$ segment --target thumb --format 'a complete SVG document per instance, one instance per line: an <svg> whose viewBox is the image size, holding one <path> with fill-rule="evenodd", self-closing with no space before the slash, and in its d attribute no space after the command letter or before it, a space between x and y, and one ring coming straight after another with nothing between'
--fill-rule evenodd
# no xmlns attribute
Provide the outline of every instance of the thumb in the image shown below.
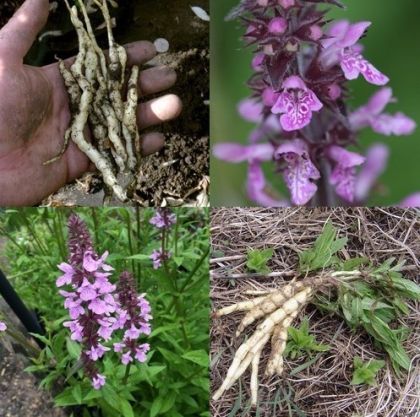
<svg viewBox="0 0 420 417"><path fill-rule="evenodd" d="M18 61L21 62L26 54L29 50L37 35L46 23L49 12L49 0L26 0L9 21L0 31L0 47L1 57L14 62Z"/></svg>

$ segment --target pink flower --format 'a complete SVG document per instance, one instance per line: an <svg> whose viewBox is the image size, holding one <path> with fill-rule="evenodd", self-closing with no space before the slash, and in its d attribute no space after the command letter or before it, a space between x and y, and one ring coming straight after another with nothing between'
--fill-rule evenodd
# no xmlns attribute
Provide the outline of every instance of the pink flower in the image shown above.
<svg viewBox="0 0 420 417"><path fill-rule="evenodd" d="M91 349L85 352L88 357L94 361L96 361L104 355L106 351L108 351L111 349L99 344L96 346L92 346Z"/></svg>
<svg viewBox="0 0 420 417"><path fill-rule="evenodd" d="M289 205L286 200L279 200L270 195L268 191L268 187L266 181L260 162L256 160L249 163L248 171L247 184L247 193L249 198L253 201L262 206L267 207L285 207Z"/></svg>
<svg viewBox="0 0 420 417"><path fill-rule="evenodd" d="M83 267L86 271L90 272L94 272L100 270L98 269L102 269L105 271L109 271L114 269L110 266L104 263L105 260L108 256L108 251L106 251L99 259L95 259L92 253L87 251L84 255L83 262Z"/></svg>
<svg viewBox="0 0 420 417"><path fill-rule="evenodd" d="M7 325L2 321L0 321L0 332L3 332L7 330Z"/></svg>
<svg viewBox="0 0 420 417"><path fill-rule="evenodd" d="M403 200L399 205L400 207L407 208L420 208L420 192L413 194Z"/></svg>
<svg viewBox="0 0 420 417"><path fill-rule="evenodd" d="M338 195L345 200L352 203L354 200L356 177L356 167L364 163L366 159L362 156L338 146L331 146L328 150L328 156L336 163L330 178L330 182L335 188Z"/></svg>
<svg viewBox="0 0 420 417"><path fill-rule="evenodd" d="M230 162L237 163L246 161L250 162L257 161L268 161L272 160L274 151L273 146L267 143L262 144L242 145L235 143L223 143L217 144L213 147L213 154L219 159Z"/></svg>
<svg viewBox="0 0 420 417"><path fill-rule="evenodd" d="M146 343L139 345L136 349L135 358L140 362L142 363L146 361L147 357L146 354L150 349L150 345Z"/></svg>
<svg viewBox="0 0 420 417"><path fill-rule="evenodd" d="M304 205L309 202L317 191L317 187L312 181L320 178L320 173L310 159L307 143L300 139L293 139L279 146L275 152L275 159L282 164L287 164L282 168L285 182L290 191L292 202L297 205Z"/></svg>
<svg viewBox="0 0 420 417"><path fill-rule="evenodd" d="M323 51L320 59L327 68L339 63L345 77L349 80L357 79L361 73L370 84L381 85L386 85L390 79L379 71L361 55L361 46L356 44L371 24L371 22L360 22L353 24L345 20L334 23L327 32L328 39L322 40Z"/></svg>
<svg viewBox="0 0 420 417"><path fill-rule="evenodd" d="M131 355L131 351L124 353L121 358L121 362L125 365L126 365L134 360L133 359Z"/></svg>
<svg viewBox="0 0 420 417"><path fill-rule="evenodd" d="M390 102L394 101L391 88L382 88L371 97L367 104L359 108L349 115L349 120L351 127L355 130L359 130L368 126L370 126L375 132L389 136L392 135L408 135L413 133L416 127L416 123L411 119L402 113L399 112L394 115L383 113L384 109Z"/></svg>
<svg viewBox="0 0 420 417"><path fill-rule="evenodd" d="M119 343L114 343L113 345L115 353L116 351L117 353L122 351L126 345L123 343L121 343L117 342Z"/></svg>
<svg viewBox="0 0 420 417"><path fill-rule="evenodd" d="M92 384L94 388L94 389L98 390L103 386L104 386L106 381L106 377L98 373L92 380Z"/></svg>
<svg viewBox="0 0 420 417"><path fill-rule="evenodd" d="M60 287L64 285L68 285L71 284L74 273L75 272L72 266L64 262L59 265L58 266L59 269L65 273L57 279L56 284L57 287Z"/></svg>
<svg viewBox="0 0 420 417"><path fill-rule="evenodd" d="M275 114L281 114L280 121L282 128L286 131L292 131L299 130L306 126L311 122L312 112L321 110L323 105L319 100L312 90L309 89L301 78L297 76L290 76L284 80L282 86L283 90L271 110Z"/></svg>
<svg viewBox="0 0 420 417"><path fill-rule="evenodd" d="M355 185L355 199L358 201L364 201L368 196L370 191L384 171L386 167L389 156L389 151L388 147L380 143L378 143L371 146L368 150L366 156L366 160L359 174L356 178Z"/></svg>
<svg viewBox="0 0 420 417"><path fill-rule="evenodd" d="M138 338L140 336L141 332L141 331L134 326L131 326L130 329L127 330L124 335L124 338L131 339L133 340Z"/></svg>

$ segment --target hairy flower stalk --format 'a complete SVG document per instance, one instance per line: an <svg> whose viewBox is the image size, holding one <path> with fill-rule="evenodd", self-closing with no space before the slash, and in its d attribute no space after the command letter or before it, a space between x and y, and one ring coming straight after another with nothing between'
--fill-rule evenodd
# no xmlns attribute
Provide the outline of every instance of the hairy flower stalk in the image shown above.
<svg viewBox="0 0 420 417"><path fill-rule="evenodd" d="M106 345L113 337L115 331L129 326L124 336L122 344L130 350L138 360L145 361L145 355L150 348L147 344L135 346L134 341L142 334L150 334L150 307L143 295L137 296L133 277L127 272L122 273L118 287L109 281L113 268L105 262L108 252L100 256L94 251L91 239L85 223L75 215L71 215L68 222L69 236L69 262L60 264L59 268L64 274L57 279L57 286L61 287L65 285L71 287L71 291L60 290L60 294L66 299L64 305L69 312L71 320L63 324L71 330L71 339L82 344L81 359L86 375L90 378L95 389L99 389L106 383L106 377L99 372L97 361L112 349ZM127 364L130 360L122 361Z"/></svg>
<svg viewBox="0 0 420 417"><path fill-rule="evenodd" d="M141 334L149 335L151 331L150 323L149 322L152 318L150 305L145 298L145 294L137 295L136 285L133 276L127 272L123 272L119 279L119 283L117 288L119 307L117 311L118 318L114 327L123 329L125 330L122 343L114 343L114 351L121 353L121 362L126 365L134 360L134 358L140 362L146 362L146 354L150 348L149 344L145 343L141 344L137 341Z"/></svg>
<svg viewBox="0 0 420 417"><path fill-rule="evenodd" d="M388 156L387 147L378 144L369 149L366 156L349 150L350 146L358 145L358 132L367 127L379 134L388 136L410 135L416 128L415 122L402 113L390 114L384 111L386 106L394 100L391 88L385 86L390 79L365 58L360 40L366 33L371 22L328 21L326 15L327 11L318 9L320 4L342 5L336 0L244 0L232 12L228 18L239 18L245 26L244 42L256 49L252 63L254 73L248 83L253 95L239 104L239 112L243 118L257 124L257 128L251 133L248 147L230 142L214 146L214 155L223 160L235 163L248 162L247 192L250 199L263 206L306 205L328 205L365 203L371 189L384 170ZM370 84L380 87L367 104L353 111L347 103L349 87L349 81L362 77ZM275 169L283 178L289 190L291 202L273 197L266 182L262 168L263 162L274 162Z"/></svg>
<svg viewBox="0 0 420 417"><path fill-rule="evenodd" d="M161 231L161 248L153 251L150 257L153 263L153 268L158 269L173 255L167 248L167 232L172 226L176 224L176 214L172 212L171 208L158 208L154 216L150 220L150 224L151 224Z"/></svg>

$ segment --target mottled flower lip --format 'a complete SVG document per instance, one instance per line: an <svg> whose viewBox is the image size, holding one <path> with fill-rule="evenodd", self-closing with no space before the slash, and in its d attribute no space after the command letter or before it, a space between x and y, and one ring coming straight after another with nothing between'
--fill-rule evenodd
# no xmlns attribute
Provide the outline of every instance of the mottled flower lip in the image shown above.
<svg viewBox="0 0 420 417"><path fill-rule="evenodd" d="M286 167L283 172L284 179L291 194L291 199L294 204L299 205L307 204L313 197L317 190L317 186L312 181L320 179L320 173L310 159L308 146L304 140L300 139L295 139L286 142L279 146L275 152L275 159L278 161L285 161Z"/></svg>
<svg viewBox="0 0 420 417"><path fill-rule="evenodd" d="M282 87L282 91L278 96L277 100L271 109L272 114L281 114L280 123L283 130L287 132L292 131L299 130L310 124L313 112L317 112L321 110L323 105L313 91L308 88L303 80L298 76L290 76L284 80Z"/></svg>

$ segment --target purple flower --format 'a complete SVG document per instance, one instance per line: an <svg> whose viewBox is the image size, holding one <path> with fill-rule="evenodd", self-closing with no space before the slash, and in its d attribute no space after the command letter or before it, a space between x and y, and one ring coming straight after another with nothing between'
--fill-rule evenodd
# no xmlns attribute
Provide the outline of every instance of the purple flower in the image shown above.
<svg viewBox="0 0 420 417"><path fill-rule="evenodd" d="M2 321L0 321L0 332L3 332L7 330L7 325Z"/></svg>
<svg viewBox="0 0 420 417"><path fill-rule="evenodd" d="M368 196L370 191L375 184L377 180L384 171L386 167L389 156L389 151L388 147L380 143L378 143L371 146L368 150L366 156L366 160L361 170L356 179L355 188L355 199L360 202L365 200Z"/></svg>
<svg viewBox="0 0 420 417"><path fill-rule="evenodd" d="M121 359L123 364L127 364L132 361L134 356L138 360L142 359L141 362L145 361L145 354L149 349L149 344L138 346L137 340L142 334L149 335L151 330L149 321L152 319L150 305L146 299L144 293L138 296L133 276L127 272L123 272L119 278L118 293L118 300L120 307L118 313L124 317L123 323L124 335L122 343L114 344L114 351L122 354ZM143 354L138 353L139 348Z"/></svg>
<svg viewBox="0 0 420 417"><path fill-rule="evenodd" d="M147 359L146 353L150 350L150 345L146 343L143 344L138 346L135 351L135 357L138 361L142 363L146 361Z"/></svg>
<svg viewBox="0 0 420 417"><path fill-rule="evenodd" d="M125 353L121 356L121 362L125 365L126 365L134 360L133 359L131 355L131 353L130 351Z"/></svg>
<svg viewBox="0 0 420 417"><path fill-rule="evenodd" d="M248 197L263 206L286 205L286 201L276 199L265 180L263 168L274 160L277 173L281 173L291 195L291 202L298 205L307 204L312 200L321 205L366 201L370 190L385 167L386 159L383 149L377 147L369 150L367 163L356 177L356 168L364 162L363 157L347 150L349 146L358 145L358 130L368 127L383 135L410 135L416 127L416 123L401 112L390 114L384 111L387 104L394 101L391 88L381 88L365 105L351 113L348 101L350 88L349 81L363 76L370 84L383 86L390 80L362 55L363 47L360 43L371 23L366 21L351 23L345 20L334 21L327 16L328 8L323 6L340 3L333 0L243 0L230 14L228 18L239 18L245 26L244 42L255 50L252 65L254 73L247 83L251 91L250 98L241 101L238 108L240 115L246 120L256 125L249 138L249 146L230 143L215 145L214 152L215 157L228 162L248 162L247 187ZM375 152L381 158L374 161Z"/></svg>
<svg viewBox="0 0 420 417"><path fill-rule="evenodd" d="M106 381L106 377L98 373L97 375L92 378L92 384L94 388L94 389L98 390L103 386L104 386Z"/></svg>
<svg viewBox="0 0 420 417"><path fill-rule="evenodd" d="M337 194L346 201L353 202L354 200L356 177L356 167L361 165L365 162L365 158L362 156L338 146L331 146L328 151L328 156L335 162L335 166L330 178L330 183L335 186Z"/></svg>
<svg viewBox="0 0 420 417"><path fill-rule="evenodd" d="M323 105L319 100L312 90L310 90L299 76L290 76L283 81L282 87L283 91L279 95L278 99L271 109L272 113L277 114L282 114L280 121L282 128L286 131L292 131L299 130L306 126L311 122L312 112L321 110Z"/></svg>
<svg viewBox="0 0 420 417"><path fill-rule="evenodd" d="M154 225L156 228L161 229L167 229L169 228L176 223L176 215L172 212L170 208L157 208L156 211L155 215L150 219L150 224Z"/></svg>
<svg viewBox="0 0 420 417"><path fill-rule="evenodd" d="M369 126L376 132L387 136L394 135L409 135L413 133L416 127L416 123L411 119L399 112L394 115L383 113L384 110L387 105L394 100L392 96L392 88L382 88L371 97L368 103L350 114L349 121L354 130L359 130Z"/></svg>
<svg viewBox="0 0 420 417"><path fill-rule="evenodd" d="M293 203L299 205L303 205L309 202L317 191L317 187L312 181L320 178L320 174L318 170L312 162L309 156L309 152L307 144L302 139L294 139L283 144L278 147L275 152L275 158L282 168L285 182L290 191Z"/></svg>
<svg viewBox="0 0 420 417"><path fill-rule="evenodd" d="M59 265L58 266L59 269L65 273L57 279L56 284L57 287L60 287L64 285L69 285L72 281L73 276L75 272L71 265L68 264L63 262Z"/></svg>
<svg viewBox="0 0 420 417"><path fill-rule="evenodd" d="M356 44L371 24L371 22L360 22L355 24L351 24L345 20L334 23L327 32L328 38L321 41L324 50L321 56L321 61L327 68L339 63L344 74L348 80L356 79L361 73L368 83L378 85L384 85L389 82L389 78L384 75L379 71L361 55L361 46Z"/></svg>
<svg viewBox="0 0 420 417"><path fill-rule="evenodd" d="M150 256L151 261L152 260L154 269L159 269L165 261L169 259L172 255L171 252L165 251L165 252L160 249L156 249L158 250L154 250Z"/></svg>
<svg viewBox="0 0 420 417"><path fill-rule="evenodd" d="M260 205L268 207L283 207L288 206L288 202L285 200L279 200L274 197L270 195L264 174L260 163L256 160L249 163L248 171L247 186L247 193L249 198L253 201Z"/></svg>
<svg viewBox="0 0 420 417"><path fill-rule="evenodd" d="M407 208L420 208L420 192L413 194L403 200L399 205L400 207Z"/></svg>

